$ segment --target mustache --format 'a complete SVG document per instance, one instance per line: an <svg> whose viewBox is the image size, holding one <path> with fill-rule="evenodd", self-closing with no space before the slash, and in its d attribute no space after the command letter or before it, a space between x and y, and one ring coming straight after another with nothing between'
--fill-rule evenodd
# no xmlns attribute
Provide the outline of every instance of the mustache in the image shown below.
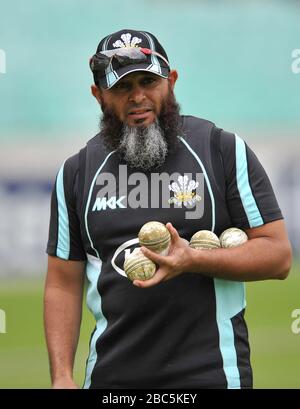
<svg viewBox="0 0 300 409"><path fill-rule="evenodd" d="M131 104L130 104L126 110L126 114L129 114L133 112L134 111L155 111L155 107L151 104L147 104L147 105L133 103Z"/></svg>

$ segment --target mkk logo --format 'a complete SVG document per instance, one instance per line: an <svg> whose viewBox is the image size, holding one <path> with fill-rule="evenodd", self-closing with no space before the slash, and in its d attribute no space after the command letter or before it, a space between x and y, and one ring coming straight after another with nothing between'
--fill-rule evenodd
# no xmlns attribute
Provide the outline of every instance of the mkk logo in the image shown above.
<svg viewBox="0 0 300 409"><path fill-rule="evenodd" d="M108 208L112 209L121 208L126 208L126 207L122 202L126 197L127 196L122 196L118 199L117 200L116 196L114 196L108 199L104 197L101 198L99 197L96 198L92 211L98 211L105 210Z"/></svg>

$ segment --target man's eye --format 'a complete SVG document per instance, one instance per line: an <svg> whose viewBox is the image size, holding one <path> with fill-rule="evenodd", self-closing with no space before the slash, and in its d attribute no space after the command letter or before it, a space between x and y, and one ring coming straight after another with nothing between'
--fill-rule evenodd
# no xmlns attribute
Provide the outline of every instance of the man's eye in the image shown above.
<svg viewBox="0 0 300 409"><path fill-rule="evenodd" d="M156 82L156 79L152 77L148 77L143 80L144 84L152 84Z"/></svg>
<svg viewBox="0 0 300 409"><path fill-rule="evenodd" d="M124 82L125 83L117 83L113 88L113 89L118 90L125 90L129 89L130 85Z"/></svg>

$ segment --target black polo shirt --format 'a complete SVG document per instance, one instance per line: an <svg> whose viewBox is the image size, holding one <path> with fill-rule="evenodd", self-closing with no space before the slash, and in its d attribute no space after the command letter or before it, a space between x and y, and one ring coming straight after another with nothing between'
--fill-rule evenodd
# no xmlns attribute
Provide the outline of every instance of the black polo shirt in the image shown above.
<svg viewBox="0 0 300 409"><path fill-rule="evenodd" d="M150 288L144 289L134 287L123 271L124 256L138 246L137 234L143 224L151 220L172 223L182 237L189 240L196 231L204 229L214 231L218 236L226 229L233 226L242 228L257 227L282 217L268 177L256 156L239 136L217 129L210 121L188 116L183 116L183 131L176 150L170 152L161 168L146 172L142 172L127 166L114 151L107 153L98 134L79 153L66 160L58 173L52 196L50 229L47 253L68 260L87 260L86 274L89 281L87 303L95 318L96 325L90 341L90 354L87 362L85 388L173 388L177 387L206 388L252 388L252 375L247 328L244 318L245 298L244 283L205 277L201 274L188 272Z"/></svg>

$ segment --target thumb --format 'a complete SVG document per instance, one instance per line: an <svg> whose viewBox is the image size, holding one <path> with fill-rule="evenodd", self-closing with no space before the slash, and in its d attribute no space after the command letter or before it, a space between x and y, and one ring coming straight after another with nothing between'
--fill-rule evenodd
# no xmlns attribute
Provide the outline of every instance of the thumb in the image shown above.
<svg viewBox="0 0 300 409"><path fill-rule="evenodd" d="M175 243L179 241L180 239L180 237L177 231L169 221L166 225L166 226L168 229L170 233L172 242Z"/></svg>

